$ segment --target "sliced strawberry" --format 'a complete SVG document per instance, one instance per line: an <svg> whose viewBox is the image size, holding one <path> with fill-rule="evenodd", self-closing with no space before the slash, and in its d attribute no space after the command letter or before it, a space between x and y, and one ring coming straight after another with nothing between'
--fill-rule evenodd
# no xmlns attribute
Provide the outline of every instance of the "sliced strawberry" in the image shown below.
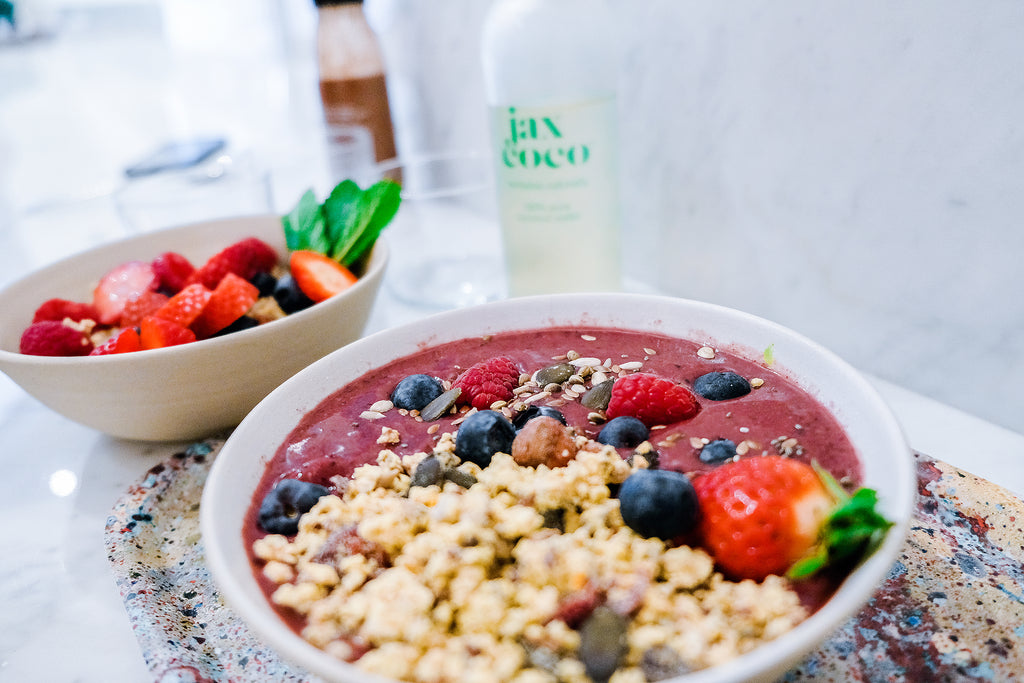
<svg viewBox="0 0 1024 683"><path fill-rule="evenodd" d="M231 272L246 280L250 279L259 272L268 272L277 264L278 256L272 247L255 237L249 237L229 246L212 257L189 277L188 283L198 282L212 290L217 286L226 273Z"/></svg>
<svg viewBox="0 0 1024 683"><path fill-rule="evenodd" d="M259 297L259 291L257 287L233 273L227 273L213 292L201 314L190 326L200 339L211 336L240 318L249 310Z"/></svg>
<svg viewBox="0 0 1024 683"><path fill-rule="evenodd" d="M134 352L142 350L142 345L139 330L135 327L127 327L101 345L94 348L90 355L96 356Z"/></svg>
<svg viewBox="0 0 1024 683"><path fill-rule="evenodd" d="M168 295L152 290L145 290L129 298L125 305L120 322L121 327L137 327L144 318L152 314L166 304L169 299Z"/></svg>
<svg viewBox="0 0 1024 683"><path fill-rule="evenodd" d="M189 329L171 321L154 316L149 316L143 320L140 326L140 337L142 348L147 350L168 347L196 341L196 335Z"/></svg>
<svg viewBox="0 0 1024 683"><path fill-rule="evenodd" d="M647 426L664 425L691 418L699 411L700 406L694 394L688 389L668 379L649 373L634 373L617 380L612 386L612 390L606 413L609 419L621 416L630 416L639 419Z"/></svg>
<svg viewBox="0 0 1024 683"><path fill-rule="evenodd" d="M59 298L55 298L46 301L38 307L34 314L32 322L51 321L61 321L67 318L77 322L87 319L96 321L99 317L99 313L93 305L88 303L81 303Z"/></svg>
<svg viewBox="0 0 1024 683"><path fill-rule="evenodd" d="M103 276L94 291L93 305L98 313L98 322L105 325L112 325L119 322L126 303L131 297L154 287L156 282L156 276L150 264L139 261L130 261L114 268Z"/></svg>
<svg viewBox="0 0 1024 683"><path fill-rule="evenodd" d="M770 455L753 457L727 463L693 480L700 510L699 533L701 544L714 558L720 569L730 578L761 580L771 574L787 574L797 579L815 572L826 564L849 561L863 554L891 524L875 511L876 495L869 489L861 489L852 498L822 469L791 458Z"/></svg>
<svg viewBox="0 0 1024 683"><path fill-rule="evenodd" d="M33 323L26 328L21 336L19 349L22 354L42 356L82 356L87 355L93 350L93 345L88 336L80 329L51 319Z"/></svg>
<svg viewBox="0 0 1024 683"><path fill-rule="evenodd" d="M195 271L193 264L184 256L176 252L165 252L154 259L151 264L157 278L157 289L170 295L178 292L183 289Z"/></svg>
<svg viewBox="0 0 1024 683"><path fill-rule="evenodd" d="M200 315L212 296L212 292L201 284L195 283L187 286L173 296L162 306L154 312L153 316L175 323L182 327L189 327Z"/></svg>
<svg viewBox="0 0 1024 683"><path fill-rule="evenodd" d="M519 385L520 370L509 357L497 356L482 361L465 370L454 382L453 387L462 390L457 400L461 404L467 404L484 411L496 401L512 399L513 392Z"/></svg>
<svg viewBox="0 0 1024 683"><path fill-rule="evenodd" d="M321 302L347 289L357 281L356 276L339 263L320 253L304 250L296 250L291 253L289 263L292 276L302 292L314 302Z"/></svg>

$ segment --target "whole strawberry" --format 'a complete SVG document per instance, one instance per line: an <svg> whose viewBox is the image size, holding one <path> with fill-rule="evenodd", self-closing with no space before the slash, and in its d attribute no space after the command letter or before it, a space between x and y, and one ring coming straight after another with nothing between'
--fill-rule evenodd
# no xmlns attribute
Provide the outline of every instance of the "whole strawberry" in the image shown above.
<svg viewBox="0 0 1024 683"><path fill-rule="evenodd" d="M761 580L772 573L798 578L814 573L826 565L855 560L871 547L891 524L875 511L877 496L871 489L860 489L852 498L822 468L781 456L770 455L753 457L727 463L694 479L700 513L698 532L701 545L712 555L721 571L731 578Z"/></svg>
<svg viewBox="0 0 1024 683"><path fill-rule="evenodd" d="M667 379L648 373L634 373L617 380L613 385L606 413L609 420L621 416L635 417L649 427L668 424L691 418L697 414L700 408L698 401L690 390Z"/></svg>
<svg viewBox="0 0 1024 683"><path fill-rule="evenodd" d="M497 356L480 362L465 370L456 380L452 387L462 390L457 402L464 405L468 404L481 410L489 408L495 401L512 399L514 390L519 386L520 370L509 357Z"/></svg>

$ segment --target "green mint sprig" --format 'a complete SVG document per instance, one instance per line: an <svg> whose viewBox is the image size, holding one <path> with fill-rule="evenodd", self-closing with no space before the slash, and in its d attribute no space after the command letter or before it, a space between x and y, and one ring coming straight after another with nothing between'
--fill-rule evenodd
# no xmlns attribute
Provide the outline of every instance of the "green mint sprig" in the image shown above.
<svg viewBox="0 0 1024 683"><path fill-rule="evenodd" d="M399 184L389 179L382 179L363 191L353 180L344 180L335 187L321 204L311 189L306 191L293 209L281 218L288 250L311 250L325 255L348 267L358 262L369 250L397 212L401 201Z"/></svg>
<svg viewBox="0 0 1024 683"><path fill-rule="evenodd" d="M825 567L849 564L872 552L882 542L886 531L894 525L877 511L878 500L876 491L866 488L859 488L852 496L846 492L830 473L814 461L812 466L835 501L835 506L819 533L819 543L804 557L793 565L786 574L789 579L801 579L816 573Z"/></svg>

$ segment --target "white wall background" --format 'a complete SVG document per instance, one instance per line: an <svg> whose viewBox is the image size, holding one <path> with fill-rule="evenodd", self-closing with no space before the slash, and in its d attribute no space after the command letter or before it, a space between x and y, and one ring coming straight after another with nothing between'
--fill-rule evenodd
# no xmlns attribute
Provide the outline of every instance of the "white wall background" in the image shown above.
<svg viewBox="0 0 1024 683"><path fill-rule="evenodd" d="M665 292L739 307L795 328L839 353L857 367L1024 433L1024 301L1020 263L1024 247L1024 4L1018 0L833 0L610 0L621 19L623 175L627 213L627 273ZM30 206L103 195L121 182L120 169L168 137L225 130L233 140L286 158L302 156L320 117L312 39L315 15L311 0L37 0L41 5L72 7L53 37L0 51L0 224ZM400 149L405 152L485 146L488 136L477 42L489 0L365 0L385 44ZM0 253L4 275L61 254L49 247L45 253ZM107 234L83 228L56 247L75 250Z"/></svg>
<svg viewBox="0 0 1024 683"><path fill-rule="evenodd" d="M627 272L669 293L735 306L793 327L829 347L859 368L1024 432L1024 291L1021 262L1024 250L1024 4L1010 0L866 2L663 0L612 0L621 20L623 173L627 210ZM387 48L400 142L404 151L486 145L487 133L477 57L479 29L488 4L475 0L367 0Z"/></svg>

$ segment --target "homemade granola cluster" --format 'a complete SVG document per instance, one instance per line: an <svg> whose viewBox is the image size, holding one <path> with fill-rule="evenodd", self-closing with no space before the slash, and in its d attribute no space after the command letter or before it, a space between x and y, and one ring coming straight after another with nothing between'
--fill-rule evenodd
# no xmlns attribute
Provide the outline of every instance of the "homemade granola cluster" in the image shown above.
<svg viewBox="0 0 1024 683"><path fill-rule="evenodd" d="M614 683L654 681L725 662L791 629L807 615L785 580L773 576L760 583L725 581L704 551L640 536L625 525L610 489L647 464L640 455L627 462L613 449L579 436L577 456L562 467L523 467L501 452L484 469L455 457L453 435L443 434L434 453L402 456L381 449L375 465L363 465L332 495L325 496L301 520L296 538L270 534L253 545L266 577L278 585L272 600L306 617L302 635L315 646L371 672L396 679L437 683L452 681L536 683L587 682L596 665L587 659L621 651L610 679ZM415 471L428 457L449 474L425 485ZM381 443L392 441L384 430Z"/></svg>

